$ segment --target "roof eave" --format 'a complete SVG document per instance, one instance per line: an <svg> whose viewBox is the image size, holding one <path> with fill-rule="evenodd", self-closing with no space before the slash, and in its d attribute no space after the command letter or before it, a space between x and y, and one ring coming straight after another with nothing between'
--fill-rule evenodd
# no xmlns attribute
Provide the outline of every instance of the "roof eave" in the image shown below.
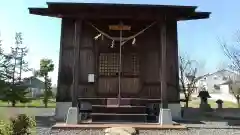
<svg viewBox="0 0 240 135"><path fill-rule="evenodd" d="M29 13L31 14L38 15L42 16L55 17L61 18L61 16L59 16L52 12L47 8L27 8L29 9Z"/></svg>
<svg viewBox="0 0 240 135"><path fill-rule="evenodd" d="M191 15L187 17L181 18L177 19L181 21L188 20L193 20L204 19L208 19L210 16L211 12L196 12Z"/></svg>
<svg viewBox="0 0 240 135"><path fill-rule="evenodd" d="M123 7L121 6L128 7L155 7L155 8L160 7L177 8L182 8L195 11L196 8L197 10L197 6L188 6L172 5L162 5L146 4L130 4L114 3L91 3L83 2L79 3L73 2L46 2L49 8L50 7L57 6L66 5L70 5L68 6L74 5L91 6L102 6L107 7L112 6L116 6Z"/></svg>
<svg viewBox="0 0 240 135"><path fill-rule="evenodd" d="M44 16L56 17L61 18L65 16L63 14L62 17L60 13L58 14L57 14L53 12L48 8L27 8L29 9L29 13L32 14ZM201 19L205 19L209 18L211 13L209 12L196 12L191 15L186 17L178 18L176 19L181 21L186 20L194 20Z"/></svg>

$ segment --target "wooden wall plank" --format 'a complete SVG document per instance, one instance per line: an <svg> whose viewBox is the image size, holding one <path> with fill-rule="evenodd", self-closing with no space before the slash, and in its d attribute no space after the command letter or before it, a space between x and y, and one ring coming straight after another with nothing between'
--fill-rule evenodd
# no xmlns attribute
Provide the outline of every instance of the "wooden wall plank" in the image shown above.
<svg viewBox="0 0 240 135"><path fill-rule="evenodd" d="M92 49L81 49L80 52L80 62L81 62L79 66L79 70L80 70L79 74L80 78L79 82L87 83L88 81L88 74L94 74L95 72L95 68L94 70L95 66L94 68L95 62L94 53Z"/></svg>

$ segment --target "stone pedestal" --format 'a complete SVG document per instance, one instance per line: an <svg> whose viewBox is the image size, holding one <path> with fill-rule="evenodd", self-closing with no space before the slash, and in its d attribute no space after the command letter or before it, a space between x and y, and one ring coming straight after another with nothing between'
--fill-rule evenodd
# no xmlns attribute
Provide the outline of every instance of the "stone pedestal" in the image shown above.
<svg viewBox="0 0 240 135"><path fill-rule="evenodd" d="M222 103L221 105L219 102L217 110L218 109L222 109Z"/></svg>
<svg viewBox="0 0 240 135"><path fill-rule="evenodd" d="M172 125L173 124L172 119L171 110L169 109L160 108L159 119L159 124L164 125Z"/></svg>
<svg viewBox="0 0 240 135"><path fill-rule="evenodd" d="M78 124L78 120L79 118L78 116L79 112L78 114L78 108L76 107L70 107L68 110L67 119L66 120L66 124Z"/></svg>
<svg viewBox="0 0 240 135"><path fill-rule="evenodd" d="M209 104L205 103L201 103L199 107L201 111L208 112L214 111L213 110Z"/></svg>

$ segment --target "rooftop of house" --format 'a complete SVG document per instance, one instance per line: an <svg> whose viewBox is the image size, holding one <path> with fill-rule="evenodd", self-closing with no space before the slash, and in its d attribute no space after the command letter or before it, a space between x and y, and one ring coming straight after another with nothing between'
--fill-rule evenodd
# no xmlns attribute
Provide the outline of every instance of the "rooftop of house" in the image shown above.
<svg viewBox="0 0 240 135"><path fill-rule="evenodd" d="M225 69L221 69L221 70L216 71L212 73L209 73L205 75L206 77L211 76L217 75L220 74L221 76L221 73L224 77L225 74L223 73L230 74L238 76L238 74L240 78L240 75L237 73L233 71Z"/></svg>
<svg viewBox="0 0 240 135"><path fill-rule="evenodd" d="M26 87L33 88L44 89L44 82L39 79L36 77L32 76L32 77L25 78L23 81L23 85L28 86Z"/></svg>

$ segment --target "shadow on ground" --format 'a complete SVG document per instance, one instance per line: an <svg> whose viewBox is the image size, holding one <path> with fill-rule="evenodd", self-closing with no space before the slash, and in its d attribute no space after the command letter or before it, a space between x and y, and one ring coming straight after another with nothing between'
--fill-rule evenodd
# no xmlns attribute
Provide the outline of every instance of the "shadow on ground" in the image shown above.
<svg viewBox="0 0 240 135"><path fill-rule="evenodd" d="M48 128L53 126L57 121L54 120L53 116L35 116L36 124L37 122L37 127L43 127Z"/></svg>
<svg viewBox="0 0 240 135"><path fill-rule="evenodd" d="M191 120L183 119L181 120L175 120L175 122L183 124L205 124L199 120Z"/></svg>
<svg viewBox="0 0 240 135"><path fill-rule="evenodd" d="M219 123L226 126L240 126L240 109L236 108L224 108L220 110L214 110L211 112L204 112L202 111L198 108L186 108L188 109L184 109L184 113L183 118L182 120L175 121L182 124L208 124L213 125L217 123L219 124Z"/></svg>

